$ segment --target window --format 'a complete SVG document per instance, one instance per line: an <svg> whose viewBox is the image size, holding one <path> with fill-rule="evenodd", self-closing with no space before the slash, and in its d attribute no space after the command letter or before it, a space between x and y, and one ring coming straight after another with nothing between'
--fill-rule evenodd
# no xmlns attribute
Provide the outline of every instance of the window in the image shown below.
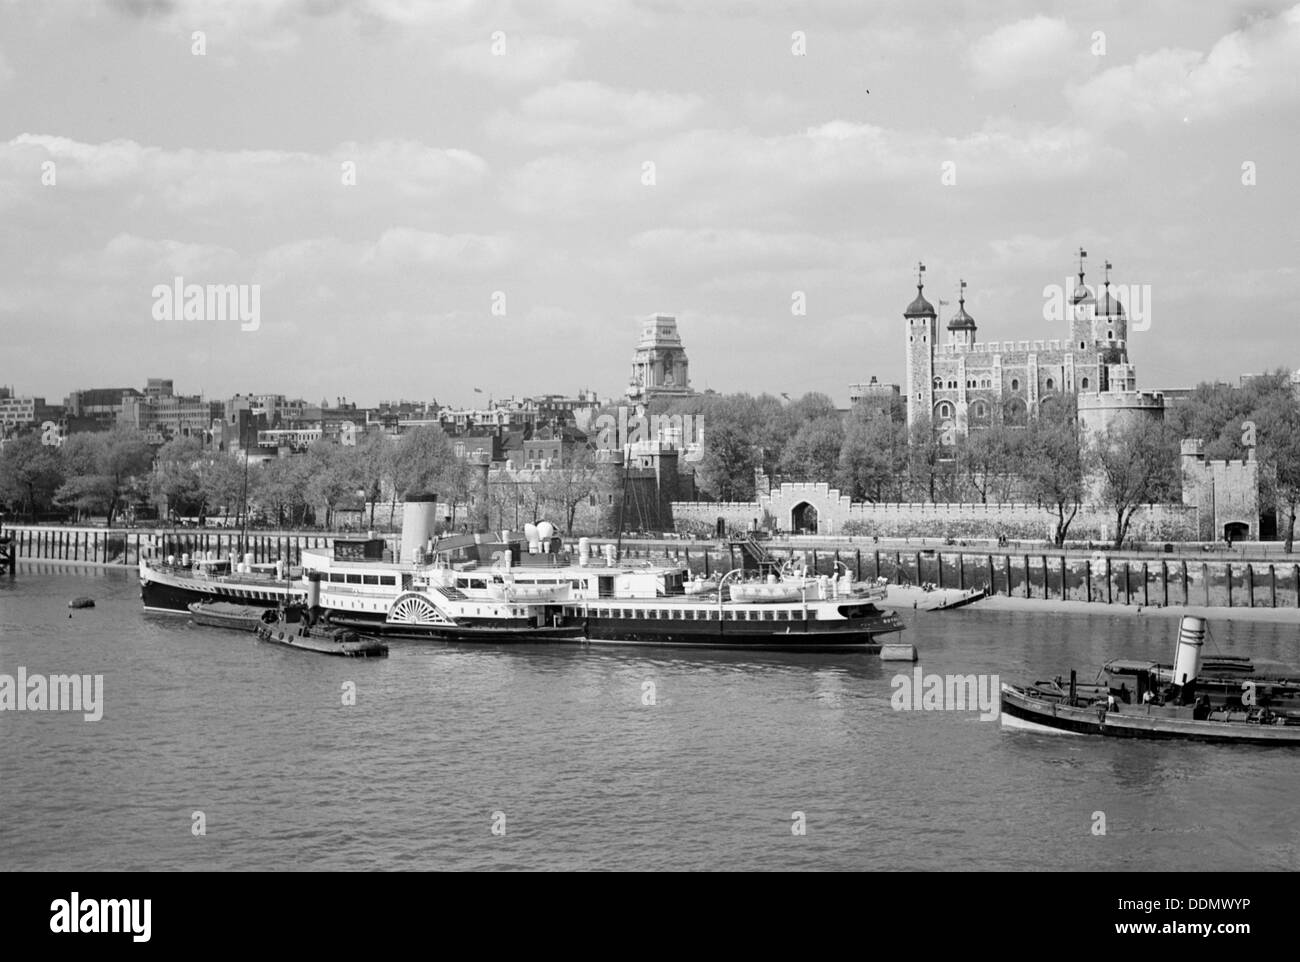
<svg viewBox="0 0 1300 962"><path fill-rule="evenodd" d="M1011 381L1011 390L1015 391L1019 391L1019 380L1014 377Z"/></svg>
<svg viewBox="0 0 1300 962"><path fill-rule="evenodd" d="M379 582L381 585L394 586L396 582L394 576L379 576Z"/></svg>
<svg viewBox="0 0 1300 962"><path fill-rule="evenodd" d="M348 574L345 581L349 584L361 584L362 580L361 575L357 574Z"/></svg>
<svg viewBox="0 0 1300 962"><path fill-rule="evenodd" d="M377 575L363 575L363 583L369 585L378 585L379 580Z"/></svg>
<svg viewBox="0 0 1300 962"><path fill-rule="evenodd" d="M1081 380L1081 388L1085 390L1089 389L1089 381L1088 377L1083 377Z"/></svg>
<svg viewBox="0 0 1300 962"><path fill-rule="evenodd" d="M1079 346L1081 350L1086 349L1086 343L1082 340L1079 345Z"/></svg>
<svg viewBox="0 0 1300 962"><path fill-rule="evenodd" d="M984 401L977 401L972 405L971 412L974 417L979 418L983 418L987 416L988 412L988 408Z"/></svg>
<svg viewBox="0 0 1300 962"><path fill-rule="evenodd" d="M1047 390L1054 390L1054 379L1050 377L1046 379L1046 383L1045 385Z"/></svg>
<svg viewBox="0 0 1300 962"><path fill-rule="evenodd" d="M941 402L937 408L937 413L940 418L950 418L952 415L952 406L947 402Z"/></svg>
<svg viewBox="0 0 1300 962"><path fill-rule="evenodd" d="M1114 334L1113 330L1109 330L1111 331L1108 331L1108 339L1114 339Z"/></svg>
<svg viewBox="0 0 1300 962"><path fill-rule="evenodd" d="M345 580L345 576L340 573L329 573L329 581L332 583L343 583Z"/></svg>
<svg viewBox="0 0 1300 962"><path fill-rule="evenodd" d="M936 377L934 380L934 389L938 390L943 388L943 382L941 378Z"/></svg>

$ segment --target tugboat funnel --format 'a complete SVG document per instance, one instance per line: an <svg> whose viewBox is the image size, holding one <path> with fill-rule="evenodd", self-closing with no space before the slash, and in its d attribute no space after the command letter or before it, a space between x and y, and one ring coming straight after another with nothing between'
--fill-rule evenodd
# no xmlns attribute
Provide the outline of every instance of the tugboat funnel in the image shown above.
<svg viewBox="0 0 1300 962"><path fill-rule="evenodd" d="M1173 675L1173 683L1184 687L1197 679L1201 661L1201 654L1206 632L1206 619L1194 616L1185 616L1181 619Z"/></svg>

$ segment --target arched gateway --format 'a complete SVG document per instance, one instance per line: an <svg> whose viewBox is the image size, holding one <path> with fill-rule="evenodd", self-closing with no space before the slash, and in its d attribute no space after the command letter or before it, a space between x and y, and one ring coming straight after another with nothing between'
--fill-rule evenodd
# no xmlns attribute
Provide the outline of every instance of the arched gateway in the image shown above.
<svg viewBox="0 0 1300 962"><path fill-rule="evenodd" d="M791 511L791 532L798 534L818 534L818 512L815 506L806 501L800 501Z"/></svg>

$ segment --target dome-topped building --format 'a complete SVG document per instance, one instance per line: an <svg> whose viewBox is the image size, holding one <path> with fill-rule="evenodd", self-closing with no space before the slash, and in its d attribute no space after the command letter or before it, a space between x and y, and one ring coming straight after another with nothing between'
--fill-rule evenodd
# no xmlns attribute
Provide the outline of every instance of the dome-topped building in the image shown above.
<svg viewBox="0 0 1300 962"><path fill-rule="evenodd" d="M907 330L907 408L909 427L927 420L946 444L965 433L997 424L1021 428L1045 410L1077 404L1081 420L1090 430L1105 426L1103 416L1120 410L1144 417L1160 417L1163 412L1163 397L1138 391L1134 368L1128 361L1128 318L1109 280L1110 263L1099 300L1084 282L1086 252L1080 250L1076 285L1072 276L1064 287L1063 312L1051 318L1050 303L1041 316L1057 326L1043 332L1053 336L1027 340L977 341L977 325L965 306L965 281L961 282L957 310L947 322L945 343L939 343L937 314L922 295L923 266L918 265L916 298L903 314Z"/></svg>

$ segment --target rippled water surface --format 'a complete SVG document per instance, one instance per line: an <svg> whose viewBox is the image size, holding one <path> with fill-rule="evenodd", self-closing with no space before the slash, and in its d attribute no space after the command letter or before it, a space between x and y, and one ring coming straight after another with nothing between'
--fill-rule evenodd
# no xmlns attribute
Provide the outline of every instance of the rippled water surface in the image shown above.
<svg viewBox="0 0 1300 962"><path fill-rule="evenodd" d="M394 641L387 660L357 662L267 647L252 637L142 613L135 578L129 572L23 567L14 579L0 578L0 672L103 674L105 710L101 722L54 712L0 712L0 867L11 869L1179 869L1300 869L1300 839L1295 818L1300 751L1117 741L1008 732L970 712L893 711L891 678L911 668L865 656L710 653L570 646L482 647ZM991 673L1009 681L1091 672L1111 655L1171 660L1176 622L1169 618L981 611L978 606L945 614L904 614L925 673ZM1300 663L1300 626L1219 622L1212 629L1220 650ZM94 596L98 607L68 613L69 597ZM1105 812L1106 836L1093 835L1093 812ZM205 814L206 836L191 834L195 811ZM356 705L342 704L346 682L356 683ZM796 811L806 819L806 835L790 831ZM494 813L504 813L505 835L493 835ZM646 682L653 682L655 705L644 705Z"/></svg>

